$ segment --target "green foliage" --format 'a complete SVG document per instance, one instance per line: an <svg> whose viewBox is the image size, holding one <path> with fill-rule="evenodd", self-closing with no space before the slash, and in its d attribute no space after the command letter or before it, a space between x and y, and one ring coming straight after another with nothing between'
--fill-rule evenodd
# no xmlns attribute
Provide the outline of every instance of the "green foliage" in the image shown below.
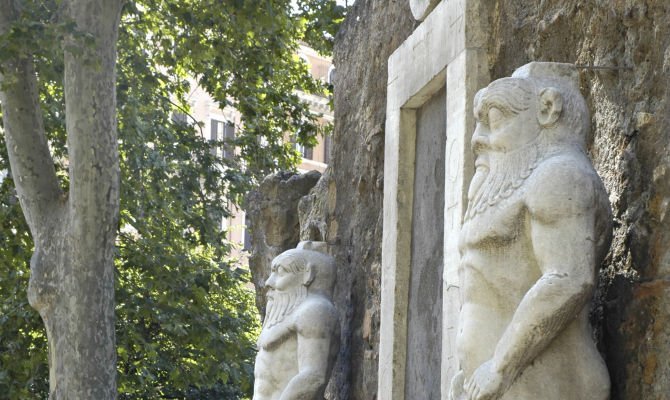
<svg viewBox="0 0 670 400"><path fill-rule="evenodd" d="M48 391L48 384L46 378L48 374L46 333L38 314L29 306L26 295L29 273L29 262L33 246L26 224L14 193L11 178L6 178L0 185L0 300L0 374L0 398L13 399L46 398ZM5 156L0 162L0 170L6 170L7 164ZM4 155L4 140L0 140L0 146Z"/></svg>
<svg viewBox="0 0 670 400"><path fill-rule="evenodd" d="M235 269L229 256L231 248L218 224L258 178L279 168L292 168L300 158L291 145L283 139L290 132L303 145L315 144L316 119L294 94L297 89L310 93L320 93L325 89L311 79L295 52L300 41L308 41L320 51L328 54L337 25L345 11L330 0L301 0L292 5L290 0L224 0L137 0L126 3L119 34L117 76L118 129L121 160L121 217L117 242L116 283L119 399L177 398L182 399L241 399L251 395L256 336L259 330L248 274ZM15 196L11 178L5 178L0 189L0 397L10 399L47 398L46 334L37 313L27 305L26 294L32 243ZM36 62L45 125L63 187L67 189L67 156L62 74L62 37L77 35L86 46L88 38L71 23L58 19L58 2L26 1L22 16L11 31L0 37L0 57L29 54ZM175 112L190 113L188 95L196 83L210 93L222 107L230 104L240 110L245 123L234 141L240 157L225 159L214 155L211 147L224 145L207 141L198 125L177 122L171 118ZM3 139L0 134L0 171L9 169Z"/></svg>
<svg viewBox="0 0 670 400"><path fill-rule="evenodd" d="M343 22L346 10L345 7L338 5L335 1L325 0L296 0L295 5L299 16L306 27L304 41L317 51L323 54L331 54L334 42L334 38L341 22Z"/></svg>

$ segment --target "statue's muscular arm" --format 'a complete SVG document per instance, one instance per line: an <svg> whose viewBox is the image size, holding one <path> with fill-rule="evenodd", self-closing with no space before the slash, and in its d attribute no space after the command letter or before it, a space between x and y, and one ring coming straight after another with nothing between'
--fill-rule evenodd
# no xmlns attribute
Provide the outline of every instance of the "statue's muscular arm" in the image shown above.
<svg viewBox="0 0 670 400"><path fill-rule="evenodd" d="M334 306L325 299L311 299L307 300L296 322L298 347L297 352L299 373L291 379L282 394L280 400L317 400L316 396L322 392L326 384L329 355L332 340L340 340L333 337L337 323L337 315Z"/></svg>
<svg viewBox="0 0 670 400"><path fill-rule="evenodd" d="M559 160L539 168L530 181L526 201L530 221L528 234L532 242L533 254L543 275L525 295L514 314L513 318L497 345L493 358L479 367L465 385L471 400L494 400L501 397L518 376L577 315L591 297L595 282L596 234L594 229L597 210L594 177L590 170L566 161Z"/></svg>

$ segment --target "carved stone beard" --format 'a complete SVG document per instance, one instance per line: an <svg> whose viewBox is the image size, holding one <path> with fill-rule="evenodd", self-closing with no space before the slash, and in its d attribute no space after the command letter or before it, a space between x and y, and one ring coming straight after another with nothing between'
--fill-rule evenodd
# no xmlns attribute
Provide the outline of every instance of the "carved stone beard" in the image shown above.
<svg viewBox="0 0 670 400"><path fill-rule="evenodd" d="M286 291L273 291L268 297L268 301L266 309L266 313L262 329L265 330L274 326L283 321L285 317L291 314L302 302L307 296L307 288L303 285L299 285L297 288Z"/></svg>
<svg viewBox="0 0 670 400"><path fill-rule="evenodd" d="M537 139L517 149L506 153L487 150L483 151L488 157L488 167L479 165L471 183L468 195L468 207L465 219L468 220L481 213L512 195L532 173L539 163L544 147L541 139Z"/></svg>

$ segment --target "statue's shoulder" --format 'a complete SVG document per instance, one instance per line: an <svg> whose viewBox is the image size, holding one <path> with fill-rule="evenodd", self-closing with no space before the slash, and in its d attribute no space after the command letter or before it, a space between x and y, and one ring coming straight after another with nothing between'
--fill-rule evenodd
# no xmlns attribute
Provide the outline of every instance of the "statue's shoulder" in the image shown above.
<svg viewBox="0 0 670 400"><path fill-rule="evenodd" d="M527 207L533 216L548 222L558 219L592 212L596 205L602 183L587 157L583 153L568 151L551 156L540 162L528 180L524 196Z"/></svg>
<svg viewBox="0 0 670 400"><path fill-rule="evenodd" d="M300 335L308 337L324 337L331 334L338 323L337 311L332 301L325 297L314 295L309 295L296 311L295 321L297 330Z"/></svg>

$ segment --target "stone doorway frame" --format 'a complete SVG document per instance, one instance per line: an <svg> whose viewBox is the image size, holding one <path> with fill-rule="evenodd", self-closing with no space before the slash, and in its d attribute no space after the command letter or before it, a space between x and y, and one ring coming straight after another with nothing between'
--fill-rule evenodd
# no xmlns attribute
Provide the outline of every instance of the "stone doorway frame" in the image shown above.
<svg viewBox="0 0 670 400"><path fill-rule="evenodd" d="M385 400L405 400L407 331L412 231L412 219L416 131L416 110L446 85L445 209L442 338L441 375L441 397L446 400L449 383L458 368L454 344L460 302L457 271L459 259L458 250L458 237L467 201L467 189L473 173L470 139L474 126L472 107L474 95L490 81L486 47L488 36L485 0L442 0L414 32L391 56L388 63L387 107L385 143L384 192L382 259L381 314L378 389L377 398Z"/></svg>

